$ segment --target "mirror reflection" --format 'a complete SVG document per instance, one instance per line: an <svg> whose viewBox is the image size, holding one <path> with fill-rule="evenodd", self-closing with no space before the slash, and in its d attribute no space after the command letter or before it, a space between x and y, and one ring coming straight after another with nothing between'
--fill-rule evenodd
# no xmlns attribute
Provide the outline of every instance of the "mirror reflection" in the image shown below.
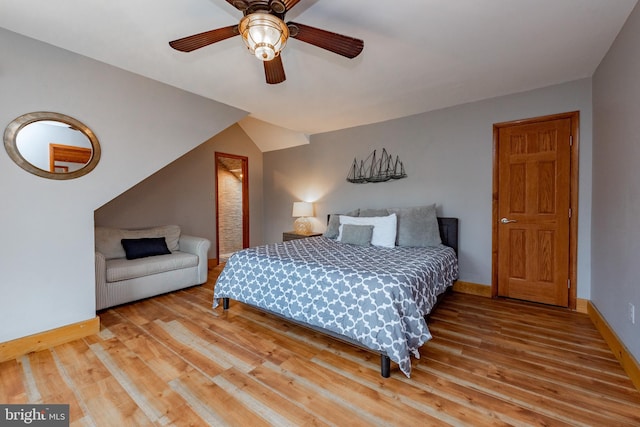
<svg viewBox="0 0 640 427"><path fill-rule="evenodd" d="M11 122L5 131L5 148L12 159L22 168L39 176L55 179L69 179L81 176L91 171L96 165L100 156L100 147L97 139L90 129L74 118L57 113L43 112L24 114Z"/></svg>
<svg viewBox="0 0 640 427"><path fill-rule="evenodd" d="M45 120L32 123L22 128L16 137L17 148L23 158L36 167L55 173L68 173L83 168L89 161L93 152L90 140L78 130L63 122Z"/></svg>

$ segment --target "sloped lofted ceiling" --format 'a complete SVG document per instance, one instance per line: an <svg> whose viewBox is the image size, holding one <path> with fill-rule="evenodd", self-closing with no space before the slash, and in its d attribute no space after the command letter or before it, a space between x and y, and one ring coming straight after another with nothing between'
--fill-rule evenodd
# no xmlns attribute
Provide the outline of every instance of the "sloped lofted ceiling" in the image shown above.
<svg viewBox="0 0 640 427"><path fill-rule="evenodd" d="M13 31L247 111L251 117L242 128L255 130L257 120L283 128L290 146L296 140L305 143L308 135L382 121L491 97L528 90L591 76L638 0L399 0L388 2L365 0L301 0L287 15L286 19L363 39L365 46L362 55L350 60L291 38L282 54L287 80L279 85L266 85L262 64L248 53L238 36L189 53L178 52L169 47L168 42L181 37L237 23L243 15L224 0L116 0L106 1L66 0L3 0L0 6L0 26ZM271 142L264 150L279 148Z"/></svg>

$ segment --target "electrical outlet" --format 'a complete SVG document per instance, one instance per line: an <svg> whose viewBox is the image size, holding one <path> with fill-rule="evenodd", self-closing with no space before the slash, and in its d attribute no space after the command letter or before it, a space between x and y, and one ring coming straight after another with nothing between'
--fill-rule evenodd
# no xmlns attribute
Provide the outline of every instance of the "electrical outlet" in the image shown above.
<svg viewBox="0 0 640 427"><path fill-rule="evenodd" d="M630 303L628 303L628 313L629 319L633 325L634 323L635 325L635 308L634 304Z"/></svg>

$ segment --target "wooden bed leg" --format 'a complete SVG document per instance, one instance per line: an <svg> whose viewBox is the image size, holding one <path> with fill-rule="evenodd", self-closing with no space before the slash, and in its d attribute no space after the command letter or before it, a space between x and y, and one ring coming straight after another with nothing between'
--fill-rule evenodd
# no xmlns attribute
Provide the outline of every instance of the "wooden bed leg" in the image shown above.
<svg viewBox="0 0 640 427"><path fill-rule="evenodd" d="M381 376L385 378L389 378L390 376L390 358L386 355L382 354L381 357Z"/></svg>
<svg viewBox="0 0 640 427"><path fill-rule="evenodd" d="M229 309L229 298L223 298L223 309L225 310Z"/></svg>

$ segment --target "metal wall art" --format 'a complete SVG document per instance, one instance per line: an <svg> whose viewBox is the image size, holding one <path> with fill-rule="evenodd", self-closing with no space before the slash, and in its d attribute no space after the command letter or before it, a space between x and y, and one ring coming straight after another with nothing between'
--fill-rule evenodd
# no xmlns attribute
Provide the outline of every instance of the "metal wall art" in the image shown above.
<svg viewBox="0 0 640 427"><path fill-rule="evenodd" d="M348 182L361 184L362 183L376 183L405 178L407 177L402 161L396 155L395 160L383 147L382 153L378 158L377 153L376 149L364 160L359 161L355 158L346 179Z"/></svg>

